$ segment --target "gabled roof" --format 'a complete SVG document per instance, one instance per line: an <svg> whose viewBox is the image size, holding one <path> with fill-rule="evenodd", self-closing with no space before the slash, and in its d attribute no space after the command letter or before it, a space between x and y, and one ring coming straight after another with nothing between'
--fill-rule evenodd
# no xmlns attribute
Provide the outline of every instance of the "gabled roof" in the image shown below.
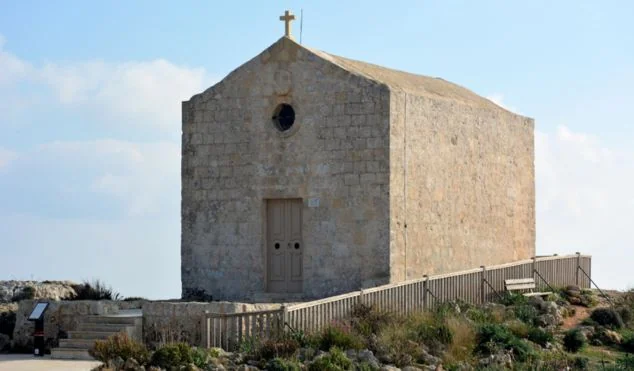
<svg viewBox="0 0 634 371"><path fill-rule="evenodd" d="M480 96L465 88L440 78L437 78L400 71L365 62L349 59L306 47L302 45L301 47L307 49L313 53L350 72L351 73L360 75L373 81L387 85L390 89L403 91L409 94L454 100L469 104L500 109L504 109L486 98Z"/></svg>

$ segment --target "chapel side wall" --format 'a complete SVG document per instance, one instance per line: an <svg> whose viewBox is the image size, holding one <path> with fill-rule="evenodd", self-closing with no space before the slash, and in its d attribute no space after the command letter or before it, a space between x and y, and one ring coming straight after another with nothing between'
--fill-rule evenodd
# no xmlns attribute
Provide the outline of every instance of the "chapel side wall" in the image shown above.
<svg viewBox="0 0 634 371"><path fill-rule="evenodd" d="M463 104L447 100L401 94L396 103L405 114L399 117L407 134L403 145L406 149L401 167L406 199L401 198L407 229L399 234L403 240L392 255L397 258L392 261L397 280L417 278L425 274L436 274L530 258L535 255L534 125L534 121L501 109Z"/></svg>
<svg viewBox="0 0 634 371"><path fill-rule="evenodd" d="M357 290L365 283L383 284L389 281L389 238L388 165L389 95L385 87L345 71L287 40L282 40L204 93L194 97L183 105L182 220L182 286L185 299L203 292L217 300L250 300L254 293L265 292L267 270L265 265L266 231L265 225L266 199L281 198L303 198L302 214L304 295L312 299ZM278 103L290 103L296 110L296 122L291 135L281 135L273 126L270 118ZM308 199L319 199L319 207L308 207Z"/></svg>

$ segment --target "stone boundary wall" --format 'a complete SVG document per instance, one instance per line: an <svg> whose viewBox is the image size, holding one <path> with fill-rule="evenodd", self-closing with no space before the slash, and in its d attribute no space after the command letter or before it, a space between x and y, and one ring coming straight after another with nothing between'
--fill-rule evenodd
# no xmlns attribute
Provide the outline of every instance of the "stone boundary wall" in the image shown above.
<svg viewBox="0 0 634 371"><path fill-rule="evenodd" d="M44 328L45 340L48 348L57 346L60 337L65 332L76 330L82 316L114 314L118 313L118 303L114 301L58 301L36 300L24 300L19 302L18 309L16 315L16 325L13 334L12 348L15 350L24 350L33 348L33 340L34 322L27 320L36 302L49 302L49 306L44 317Z"/></svg>

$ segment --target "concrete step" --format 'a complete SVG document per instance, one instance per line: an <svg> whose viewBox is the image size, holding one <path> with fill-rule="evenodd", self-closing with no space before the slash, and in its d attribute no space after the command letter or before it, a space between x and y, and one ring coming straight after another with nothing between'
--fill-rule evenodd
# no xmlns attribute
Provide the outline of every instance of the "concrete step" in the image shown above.
<svg viewBox="0 0 634 371"><path fill-rule="evenodd" d="M138 323L142 323L142 317L115 316L85 316L82 321L82 323L89 324L111 324L128 325L133 326Z"/></svg>
<svg viewBox="0 0 634 371"><path fill-rule="evenodd" d="M87 350L83 349L71 348L63 348L53 348L51 351L51 358L56 359L65 359L86 360L95 360L90 355Z"/></svg>
<svg viewBox="0 0 634 371"><path fill-rule="evenodd" d="M79 325L77 331L84 331L107 332L115 333L125 331L130 328L134 328L134 326L125 324L107 324L85 323L81 322Z"/></svg>
<svg viewBox="0 0 634 371"><path fill-rule="evenodd" d="M96 340L97 339L60 339L59 342L59 347L62 348L66 348L83 349L87 350L93 346Z"/></svg>
<svg viewBox="0 0 634 371"><path fill-rule="evenodd" d="M91 339L89 340L99 339L101 340L109 338L109 337L118 333L118 331L99 332L97 331L68 331L68 339Z"/></svg>

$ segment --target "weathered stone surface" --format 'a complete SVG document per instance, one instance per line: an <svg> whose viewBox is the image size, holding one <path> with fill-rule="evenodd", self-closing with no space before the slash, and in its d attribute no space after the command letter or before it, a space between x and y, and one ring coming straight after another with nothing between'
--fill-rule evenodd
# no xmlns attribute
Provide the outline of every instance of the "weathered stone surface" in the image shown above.
<svg viewBox="0 0 634 371"><path fill-rule="evenodd" d="M66 332L76 330L81 320L81 316L105 314L113 314L118 312L118 307L117 302L109 301L50 301L44 319L44 332L45 340L50 346L55 346L58 340L61 331ZM34 323L27 319L37 300L20 301L16 315L16 324L13 335L13 346L27 348L32 347L33 339L32 334L34 330Z"/></svg>
<svg viewBox="0 0 634 371"><path fill-rule="evenodd" d="M293 198L303 201L301 228L303 243L303 296L321 297L421 276L528 258L534 254L535 230L534 201L533 120L509 112L463 88L440 79L409 74L338 57L301 46L284 37L255 58L240 67L216 85L182 103L182 229L181 252L183 297L222 300L250 300L255 294L267 291L266 236L266 199ZM295 107L295 125L286 132L277 131L270 117L280 102ZM308 200L319 200L310 206Z"/></svg>
<svg viewBox="0 0 634 371"><path fill-rule="evenodd" d="M22 281L10 280L8 281L0 281L0 303L10 302L14 296L19 294L27 287L32 288L34 295L33 299L39 299L62 300L76 294L72 286L76 284L70 281L48 281L44 282L36 281Z"/></svg>

